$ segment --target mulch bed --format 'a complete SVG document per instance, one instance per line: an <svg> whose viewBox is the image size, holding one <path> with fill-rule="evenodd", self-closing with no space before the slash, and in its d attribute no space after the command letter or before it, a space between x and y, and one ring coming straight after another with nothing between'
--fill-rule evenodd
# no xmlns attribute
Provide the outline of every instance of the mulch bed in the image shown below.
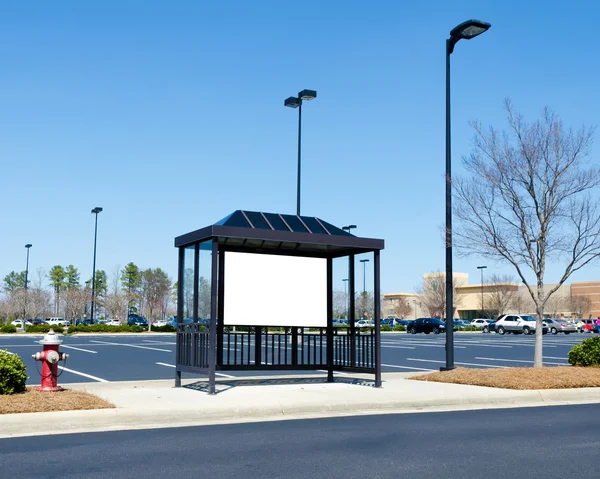
<svg viewBox="0 0 600 479"><path fill-rule="evenodd" d="M583 367L559 366L561 367L521 368L491 368L479 369L458 367L452 371L434 372L409 378L415 380L462 384L520 390L553 389L559 389L593 387L600 387L600 367Z"/></svg>
<svg viewBox="0 0 600 479"><path fill-rule="evenodd" d="M81 391L67 390L56 392L40 392L29 388L23 393L8 395L0 395L0 414L10 414L36 412L64 411L75 410L82 410L114 408L114 405L92 394Z"/></svg>

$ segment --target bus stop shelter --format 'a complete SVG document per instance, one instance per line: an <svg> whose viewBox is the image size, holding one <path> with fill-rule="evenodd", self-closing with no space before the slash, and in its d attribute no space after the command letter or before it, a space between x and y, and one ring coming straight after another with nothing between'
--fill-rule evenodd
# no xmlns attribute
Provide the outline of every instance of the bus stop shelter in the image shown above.
<svg viewBox="0 0 600 479"><path fill-rule="evenodd" d="M317 217L236 210L221 221L175 238L175 246L178 250L177 329L175 386L181 386L181 372L208 375L209 394L215 394L216 371L248 370L253 371L278 370L327 370L327 382L333 382L335 371L374 374L376 388L381 386L380 326L380 252L384 247L384 240L358 237ZM373 328L355 328L356 312L356 262L360 257L362 262L372 262ZM334 321L334 260L343 271L344 281L347 321ZM271 265L279 270L275 273L269 274ZM246 290L252 290L253 296L245 297ZM299 310L311 313L298 316ZM363 269L363 283L367 280ZM368 296L363 284L363 295Z"/></svg>

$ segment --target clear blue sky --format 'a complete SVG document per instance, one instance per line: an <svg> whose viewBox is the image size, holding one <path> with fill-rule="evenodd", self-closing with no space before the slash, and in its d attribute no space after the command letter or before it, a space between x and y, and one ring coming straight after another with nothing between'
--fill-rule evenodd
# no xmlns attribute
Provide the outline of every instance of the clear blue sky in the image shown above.
<svg viewBox="0 0 600 479"><path fill-rule="evenodd" d="M105 208L99 217L97 267L109 273L131 261L143 268L160 267L176 278L175 236L212 224L237 209L295 213L296 195L297 111L283 107L283 100L305 88L318 90L318 97L303 108L303 169L302 214L318 216L336 225L358 224L357 235L386 239L386 248L382 254L382 292L412 292L424 273L446 268L440 230L444 219L445 41L452 27L472 17L492 23L490 31L471 41L460 41L452 57L452 130L454 174L460 174L460 157L470 152L472 133L466 122L474 120L504 128L503 98L511 97L517 109L532 120L549 104L572 127L599 124L600 59L597 26L600 9L594 1L341 1L108 1L7 1L0 3L0 215L0 276L25 269L26 243L31 243L30 274L57 264L77 266L85 279L91 277L95 205ZM470 273L472 283L480 281L477 266L486 260L454 258L454 271ZM600 268L597 263L572 278L578 280L600 279ZM486 274L512 272L508 267L488 263ZM558 280L558 265L549 266L546 283ZM592 155L596 164L600 154L598 146Z"/></svg>

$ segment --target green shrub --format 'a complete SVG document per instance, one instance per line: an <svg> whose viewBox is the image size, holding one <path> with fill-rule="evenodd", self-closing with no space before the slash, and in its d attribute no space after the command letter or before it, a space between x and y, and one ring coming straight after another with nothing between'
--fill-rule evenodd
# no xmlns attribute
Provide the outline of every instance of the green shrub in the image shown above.
<svg viewBox="0 0 600 479"><path fill-rule="evenodd" d="M47 333L51 329L58 333L63 333L62 332L64 328L63 327L58 325L38 324L39 325L34 325L26 326L26 332L31 333Z"/></svg>
<svg viewBox="0 0 600 479"><path fill-rule="evenodd" d="M1 326L0 327L0 333L16 333L17 331L17 327L11 324L5 324Z"/></svg>
<svg viewBox="0 0 600 479"><path fill-rule="evenodd" d="M0 350L0 395L4 395L18 393L25 391L25 385L28 378L26 374L26 368L20 356L8 353L6 350Z"/></svg>
<svg viewBox="0 0 600 479"><path fill-rule="evenodd" d="M406 326L402 325L403 324L400 324L396 325L394 330L396 331L400 331L401 332L406 331Z"/></svg>
<svg viewBox="0 0 600 479"><path fill-rule="evenodd" d="M600 336L595 336L585 340L580 344L575 344L568 354L568 360L571 365L576 366L600 366Z"/></svg>
<svg viewBox="0 0 600 479"><path fill-rule="evenodd" d="M145 331L145 328L137 325L129 326L125 325L117 326L109 326L104 324L100 324L86 325L81 324L79 325L69 327L69 333L74 333L78 332L87 333L111 333L128 332L132 332L136 333Z"/></svg>
<svg viewBox="0 0 600 479"><path fill-rule="evenodd" d="M152 327L152 331L155 332L176 332L176 328L173 326L169 324L168 324L164 326Z"/></svg>
<svg viewBox="0 0 600 479"><path fill-rule="evenodd" d="M388 325L384 325L380 327L380 330L383 332L388 332L392 331L392 327Z"/></svg>

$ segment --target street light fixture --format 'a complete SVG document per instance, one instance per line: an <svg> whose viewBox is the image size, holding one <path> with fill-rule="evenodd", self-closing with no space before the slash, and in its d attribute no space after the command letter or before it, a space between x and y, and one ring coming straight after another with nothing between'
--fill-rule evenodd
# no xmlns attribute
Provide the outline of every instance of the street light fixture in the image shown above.
<svg viewBox="0 0 600 479"><path fill-rule="evenodd" d="M91 319L93 324L94 318L95 294L95 281L96 259L96 252L97 234L97 230L98 214L103 211L103 207L96 207L90 211L91 213L96 215L95 218L95 225L94 244L93 267L92 281L91 304Z"/></svg>
<svg viewBox="0 0 600 479"><path fill-rule="evenodd" d="M363 263L363 295L366 295L366 263L370 261L369 259L363 259L359 261L362 263Z"/></svg>
<svg viewBox="0 0 600 479"><path fill-rule="evenodd" d="M481 271L481 315L482 313L481 318L484 318L484 303L483 284L483 270L487 268L487 266L477 266L477 269L480 269Z"/></svg>
<svg viewBox="0 0 600 479"><path fill-rule="evenodd" d="M317 97L317 92L313 90L306 90L306 89L298 93L298 97L289 97L284 102L284 106L292 108L299 108L298 135L298 150L297 183L297 210L296 214L300 216L301 181L301 124L302 102L312 100Z"/></svg>
<svg viewBox="0 0 600 479"><path fill-rule="evenodd" d="M488 30L491 24L476 20L469 20L460 24L450 31L450 37L446 41L446 193L445 197L446 209L445 213L446 219L446 330L446 365L440 370L454 370L453 320L454 313L452 283L453 278L452 255L452 216L451 193L451 127L450 104L450 56L454 49L455 44L462 39L469 40Z"/></svg>

